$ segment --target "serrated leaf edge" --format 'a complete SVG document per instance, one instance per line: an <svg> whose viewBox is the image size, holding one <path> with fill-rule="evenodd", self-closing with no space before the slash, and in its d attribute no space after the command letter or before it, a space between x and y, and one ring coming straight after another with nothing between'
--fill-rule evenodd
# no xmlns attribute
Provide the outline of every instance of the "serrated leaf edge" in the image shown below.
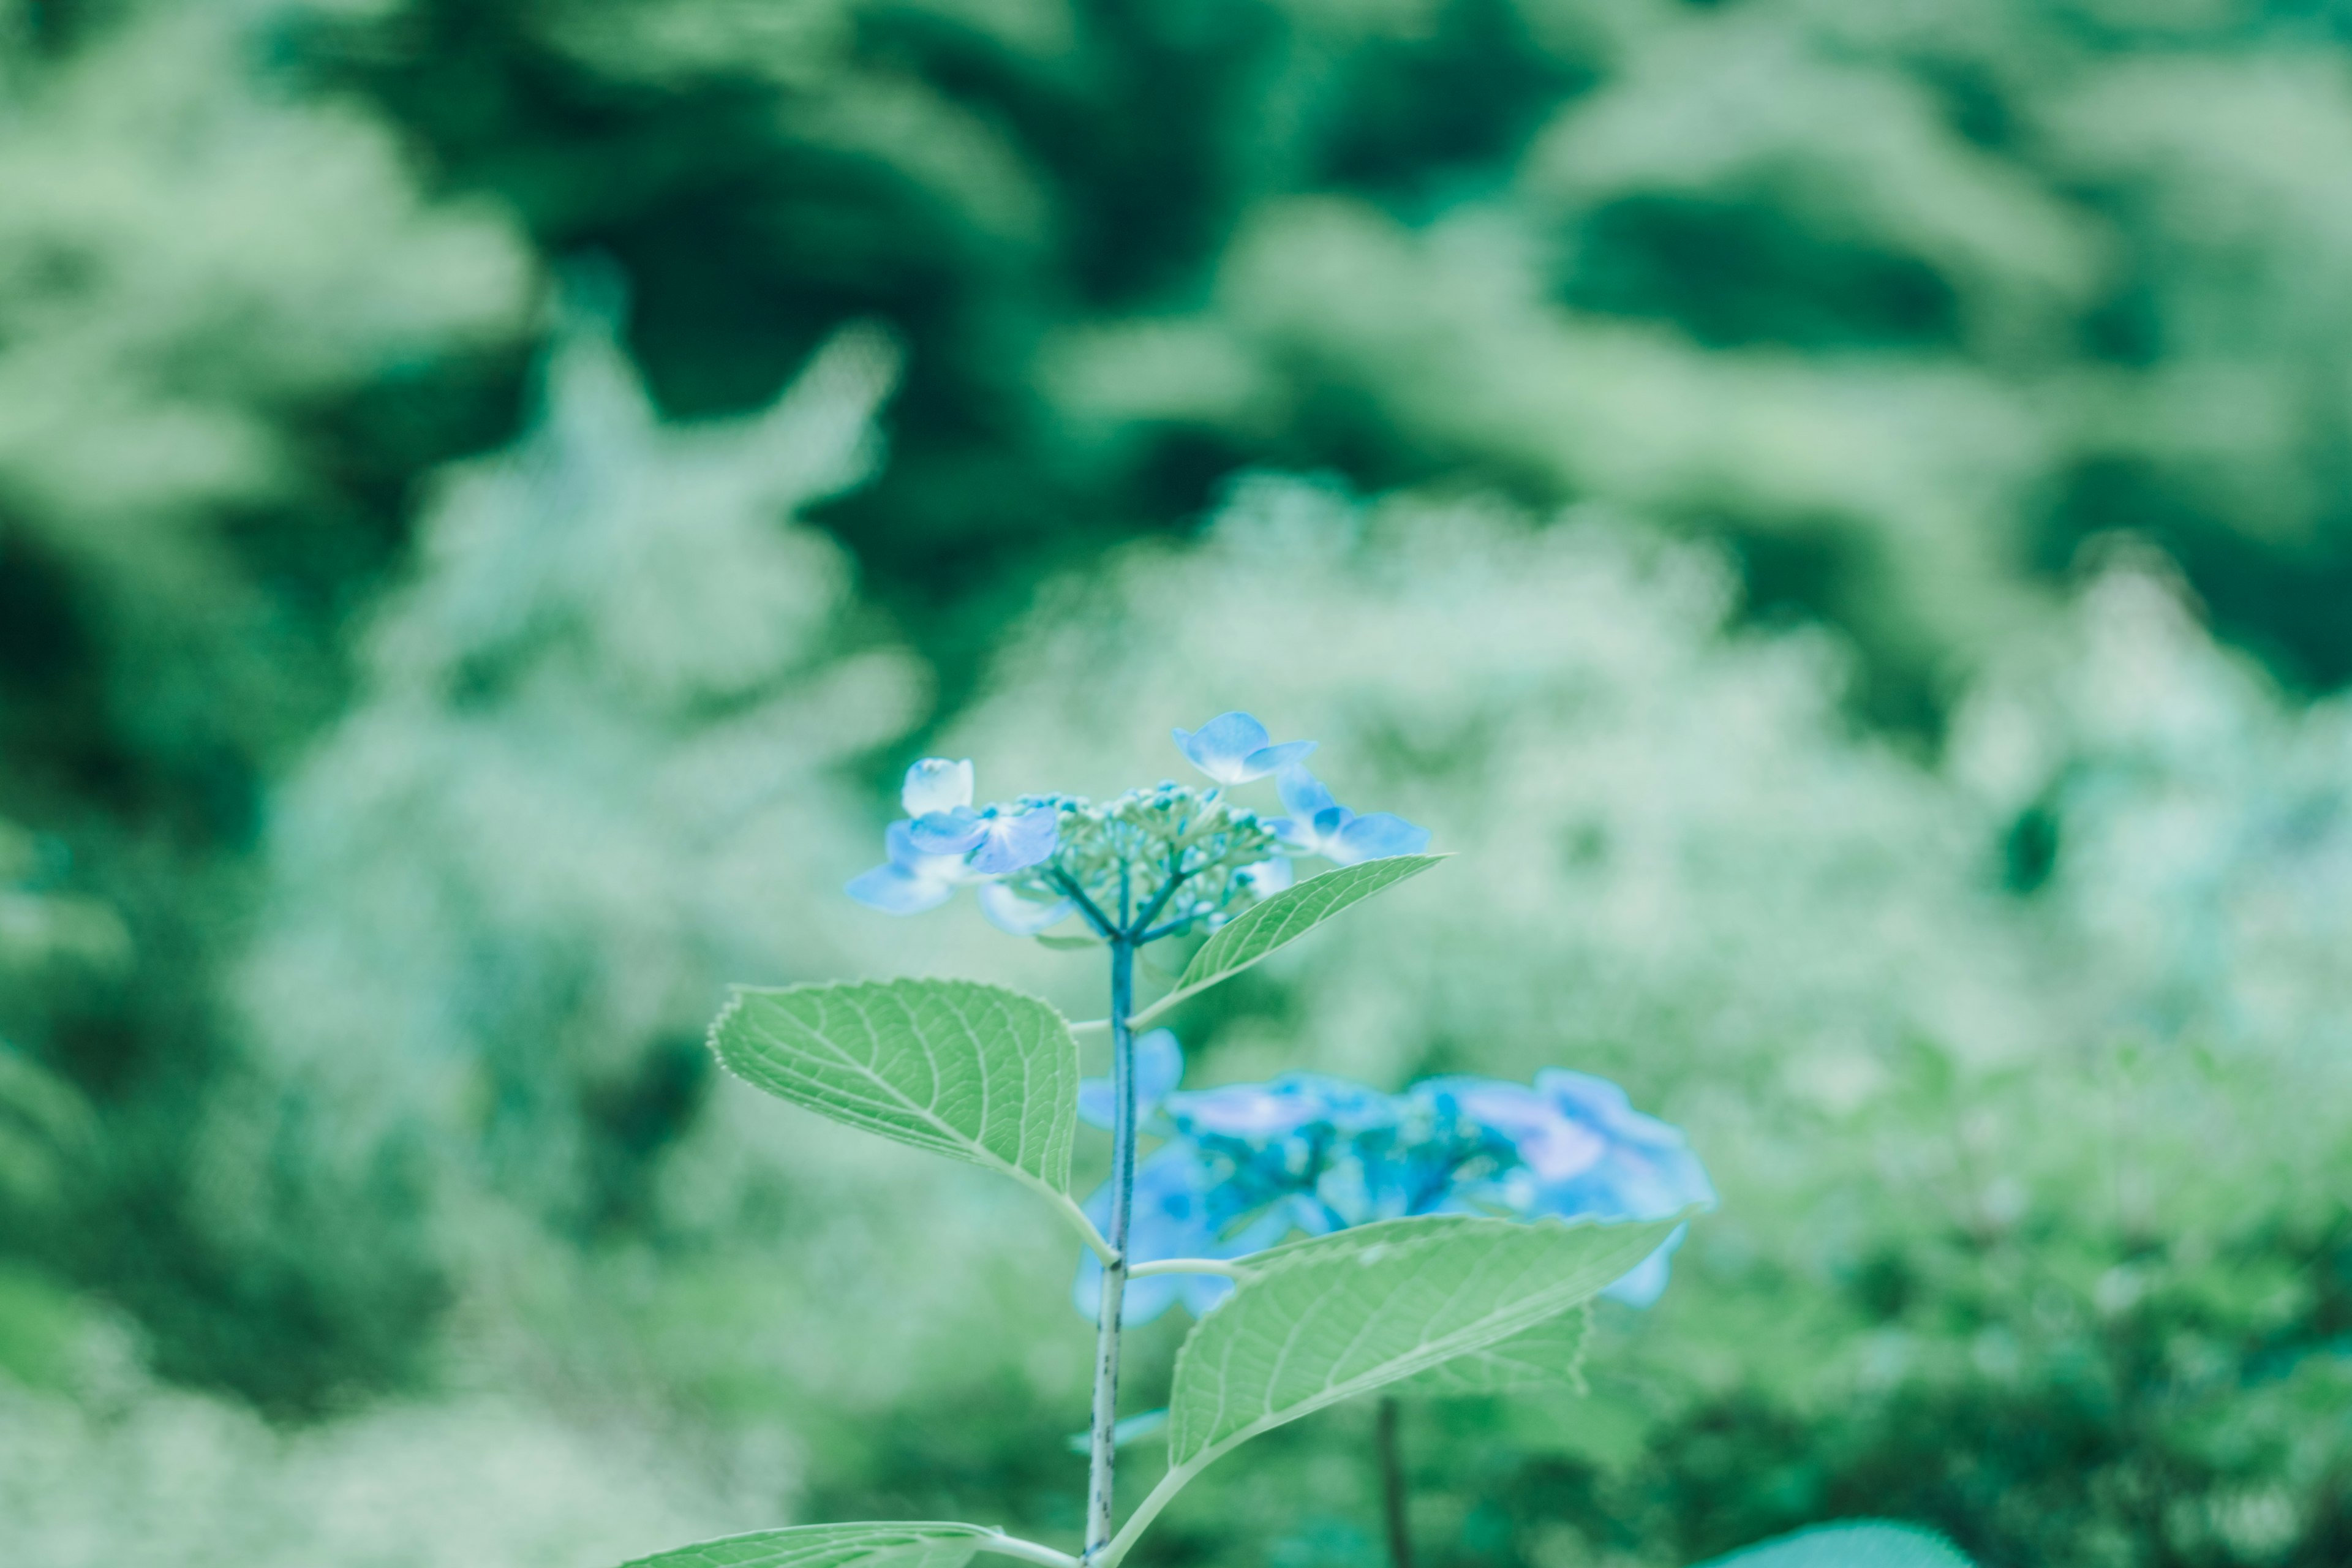
<svg viewBox="0 0 2352 1568"><path fill-rule="evenodd" d="M1528 1314L1494 1334L1431 1357L1404 1373L1377 1379L1359 1378L1276 1415L1270 1414L1213 1443L1186 1460L1171 1463L1170 1468L1099 1555L1091 1560L1091 1568L1116 1568L1155 1516L1177 1492L1215 1461L1255 1436L1310 1414L1510 1336L1591 1299L1603 1285L1570 1301ZM1286 1244L1253 1258L1276 1259L1255 1271L1261 1279L1281 1272L1320 1251L1339 1250L1333 1244L1342 1236L1360 1239L1365 1232L1385 1226L1416 1224L1429 1216L1410 1216ZM1463 1218L1473 1224L1552 1226L1564 1229L1603 1228L1617 1225L1658 1226L1661 1240L1676 1226L1704 1214L1707 1205L1691 1205L1661 1220L1604 1222L1588 1215L1567 1219L1549 1215L1533 1222ZM1178 1374L1193 1344L1190 1334L1178 1354ZM1241 1295L1239 1289L1211 1311L1210 1318ZM1246 1271L1253 1258L1244 1258L1236 1266Z"/></svg>
<svg viewBox="0 0 2352 1568"><path fill-rule="evenodd" d="M940 1129L941 1135L974 1152L971 1163L1010 1177L1045 1197L1078 1231L1082 1241L1106 1263L1113 1256L1107 1241L1069 1194L1066 1185L1059 1185L1004 1158L955 1129L942 1123L928 1108L916 1105L898 1088L851 1060L845 1064L869 1079L913 1113ZM814 1107L776 1094L755 1083L729 1062L719 1036L728 1021L740 1012L751 996L815 991L845 991L895 983L887 980L806 982L784 985L730 984L729 998L706 1031L706 1044L725 1072L752 1088L817 1115L825 1114ZM1042 1007L1069 1033L1069 1020L1051 1003L1009 987L998 987ZM956 979L952 977L902 976L900 980ZM845 1126L856 1126L846 1119L827 1117ZM992 983L957 980L959 984L986 985ZM1075 1037L1071 1037L1073 1061L1077 1058Z"/></svg>

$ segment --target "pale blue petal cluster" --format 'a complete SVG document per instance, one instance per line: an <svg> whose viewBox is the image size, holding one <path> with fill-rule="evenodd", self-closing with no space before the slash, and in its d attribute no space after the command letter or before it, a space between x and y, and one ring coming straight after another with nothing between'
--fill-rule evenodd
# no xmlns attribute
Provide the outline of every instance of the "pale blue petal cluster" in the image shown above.
<svg viewBox="0 0 2352 1568"><path fill-rule="evenodd" d="M851 880L845 890L854 899L892 914L911 914L937 907L966 882L982 883L1040 864L1051 857L1059 839L1058 809L1049 805L1023 804L973 807L974 773L971 761L926 757L907 770L900 800L908 816L885 829L886 862ZM1046 918L1053 907L1017 899L983 899L992 920L1032 935L1070 912L1066 905Z"/></svg>
<svg viewBox="0 0 2352 1568"><path fill-rule="evenodd" d="M1168 1141L1139 1165L1130 1247L1138 1260L1238 1258L1297 1233L1325 1234L1379 1219L1453 1212L1527 1219L1548 1215L1621 1220L1663 1217L1717 1200L1711 1182L1678 1129L1633 1110L1619 1086L1589 1074L1548 1069L1531 1086L1465 1076L1428 1079L1393 1096L1328 1074L1294 1073L1265 1083L1179 1092L1182 1056L1164 1029L1138 1040L1139 1114ZM1197 1315L1231 1289L1221 1276L1152 1277L1129 1283L1123 1317L1129 1323L1146 1322L1180 1300ZM1640 1307L1663 1292L1680 1227L1654 1254L1603 1293ZM1099 1301L1100 1268L1091 1256L1082 1258L1074 1299L1090 1315ZM1082 1090L1081 1115L1108 1125L1108 1080L1092 1080ZM1088 1213L1108 1212L1108 1189L1096 1193Z"/></svg>

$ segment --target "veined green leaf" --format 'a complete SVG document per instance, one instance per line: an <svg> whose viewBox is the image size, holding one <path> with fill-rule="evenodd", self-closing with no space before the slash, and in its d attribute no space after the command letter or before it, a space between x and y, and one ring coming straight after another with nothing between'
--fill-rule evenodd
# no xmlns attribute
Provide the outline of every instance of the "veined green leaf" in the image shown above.
<svg viewBox="0 0 2352 1568"><path fill-rule="evenodd" d="M1405 1381L1457 1357L1483 1351L1570 1311L1639 1264L1698 1210L1695 1208L1655 1221L1610 1225L1546 1219L1529 1223L1449 1215L1391 1220L1286 1245L1234 1262L1237 1289L1195 1325L1178 1354L1171 1401L1170 1468L1096 1559L1096 1568L1117 1568L1169 1500L1208 1465L1250 1437L1339 1401Z"/></svg>
<svg viewBox="0 0 2352 1568"><path fill-rule="evenodd" d="M949 1522L862 1522L803 1526L751 1532L674 1549L624 1564L622 1568L961 1568L977 1551L995 1551L1045 1563L1069 1563L1067 1556L980 1526Z"/></svg>
<svg viewBox="0 0 2352 1568"><path fill-rule="evenodd" d="M1968 1560L1937 1535L1910 1527L1874 1521L1854 1521L1811 1529L1713 1560L1699 1568L1972 1568Z"/></svg>
<svg viewBox="0 0 2352 1568"><path fill-rule="evenodd" d="M1333 1403L1391 1384L1517 1335L1591 1298L1648 1257L1685 1216L1659 1221L1607 1226L1548 1219L1532 1223L1451 1215L1391 1220L1287 1245L1241 1262L1242 1280L1233 1296L1196 1324L1179 1353L1171 1404L1171 1467L1192 1471L1249 1437Z"/></svg>
<svg viewBox="0 0 2352 1568"><path fill-rule="evenodd" d="M1590 1304L1580 1304L1507 1339L1441 1363L1398 1383L1391 1392L1404 1397L1476 1397L1584 1391L1581 1366L1590 1331Z"/></svg>
<svg viewBox="0 0 2352 1568"><path fill-rule="evenodd" d="M836 1120L929 1151L1002 1171L1066 1202L1079 1072L1077 1048L1061 1015L1035 998L1002 987L962 980L910 980L740 989L711 1027L711 1044L726 1068L760 1089Z"/></svg>
<svg viewBox="0 0 2352 1568"><path fill-rule="evenodd" d="M1444 855L1409 855L1370 860L1321 874L1261 901L1212 935L1189 963L1175 989L1129 1020L1132 1026L1143 1026L1179 1002L1258 963L1328 918L1441 862Z"/></svg>

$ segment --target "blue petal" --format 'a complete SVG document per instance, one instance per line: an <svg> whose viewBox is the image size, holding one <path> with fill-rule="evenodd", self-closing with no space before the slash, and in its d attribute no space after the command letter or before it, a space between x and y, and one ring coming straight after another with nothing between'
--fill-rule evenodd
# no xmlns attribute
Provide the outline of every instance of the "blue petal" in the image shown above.
<svg viewBox="0 0 2352 1568"><path fill-rule="evenodd" d="M1016 936L1034 936L1074 913L1075 906L1066 899L1043 904L1020 895L1000 883L985 883L979 889L978 897L983 911L992 923Z"/></svg>
<svg viewBox="0 0 2352 1568"><path fill-rule="evenodd" d="M1296 765L1317 748L1318 742L1305 741L1261 747L1248 754L1243 761L1245 778L1252 779L1262 777Z"/></svg>
<svg viewBox="0 0 2352 1568"><path fill-rule="evenodd" d="M971 806L974 790L973 764L969 759L958 761L934 757L922 759L910 766L904 778L901 798L903 808L911 818Z"/></svg>
<svg viewBox="0 0 2352 1568"><path fill-rule="evenodd" d="M993 816L982 822L979 848L970 862L972 871L997 877L1038 864L1051 857L1058 842L1058 810L1038 806L1010 816Z"/></svg>
<svg viewBox="0 0 2352 1568"><path fill-rule="evenodd" d="M1195 732L1178 729L1171 731L1178 746L1200 771L1222 784L1244 783L1245 759L1253 752L1266 747L1271 738L1263 725L1249 714L1236 710L1215 717Z"/></svg>
<svg viewBox="0 0 2352 1568"><path fill-rule="evenodd" d="M1613 1126L1626 1116L1639 1114L1632 1111L1628 1096L1620 1085L1596 1075L1552 1068L1538 1074L1536 1088L1554 1100L1567 1113L1579 1114L1601 1126Z"/></svg>
<svg viewBox="0 0 2352 1568"><path fill-rule="evenodd" d="M894 862L874 868L849 881L845 889L851 898L888 913L906 915L929 910L946 901L953 892L952 884L919 875Z"/></svg>
<svg viewBox="0 0 2352 1568"><path fill-rule="evenodd" d="M1357 817L1339 831L1326 853L1344 866L1378 858L1417 853L1427 847L1431 837L1430 831L1417 826L1392 814L1382 812Z"/></svg>
<svg viewBox="0 0 2352 1568"><path fill-rule="evenodd" d="M1277 776L1277 789L1286 810L1299 818L1310 821L1319 813L1336 806L1338 803L1328 789L1307 768L1295 763L1281 769Z"/></svg>
<svg viewBox="0 0 2352 1568"><path fill-rule="evenodd" d="M908 829L911 842L916 850L928 855L963 855L982 842L988 832L987 823L967 806L948 811L929 813L913 819Z"/></svg>
<svg viewBox="0 0 2352 1568"><path fill-rule="evenodd" d="M1389 1096L1350 1080L1323 1074L1302 1072L1285 1075L1270 1083L1229 1085L1203 1091L1171 1094L1165 1102L1171 1120L1183 1133L1260 1142L1283 1137L1310 1124L1324 1122L1352 1129L1381 1125L1394 1120L1398 1102Z"/></svg>
<svg viewBox="0 0 2352 1568"><path fill-rule="evenodd" d="M1079 1121L1108 1131L1114 1128L1116 1105L1113 1080L1108 1077L1083 1079L1078 1088L1076 1106Z"/></svg>
<svg viewBox="0 0 2352 1568"><path fill-rule="evenodd" d="M1669 1259L1685 1239L1687 1225L1676 1228L1654 1252L1625 1275L1603 1289L1601 1294L1638 1308L1646 1308L1654 1304L1664 1292L1669 1279Z"/></svg>
<svg viewBox="0 0 2352 1568"><path fill-rule="evenodd" d="M1602 1192L1625 1213L1640 1217L1661 1217L1692 1205L1715 1205L1717 1194L1679 1128L1633 1110L1620 1086L1592 1075L1550 1068L1537 1076L1536 1086L1568 1118L1600 1132L1612 1142L1610 1156L1594 1174L1597 1196Z"/></svg>
<svg viewBox="0 0 2352 1568"><path fill-rule="evenodd" d="M1607 1159L1613 1148L1602 1132L1561 1112L1552 1099L1537 1089L1511 1082L1457 1076L1434 1081L1429 1088L1450 1097L1455 1114L1503 1136L1539 1184L1559 1184L1573 1181Z"/></svg>
<svg viewBox="0 0 2352 1568"><path fill-rule="evenodd" d="M891 823L886 830L886 848L888 859L892 863L913 870L929 856L915 844L912 821L901 819Z"/></svg>
<svg viewBox="0 0 2352 1568"><path fill-rule="evenodd" d="M1267 775L1297 762L1314 749L1315 742L1297 742L1271 746L1265 728L1250 714L1234 710L1216 717L1196 731L1172 731L1177 744L1196 767L1221 784L1233 785Z"/></svg>
<svg viewBox="0 0 2352 1568"><path fill-rule="evenodd" d="M1184 1062L1180 1042L1172 1030L1163 1027L1149 1032L1134 1040L1134 1059L1138 1106L1146 1110L1156 1106L1176 1089L1182 1076Z"/></svg>

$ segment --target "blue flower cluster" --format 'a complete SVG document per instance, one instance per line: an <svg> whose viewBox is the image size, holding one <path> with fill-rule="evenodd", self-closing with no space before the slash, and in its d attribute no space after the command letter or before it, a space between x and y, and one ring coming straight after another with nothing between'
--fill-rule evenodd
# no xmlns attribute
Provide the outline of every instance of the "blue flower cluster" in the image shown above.
<svg viewBox="0 0 2352 1568"><path fill-rule="evenodd" d="M1317 1236L1392 1216L1436 1214L1647 1219L1716 1202L1711 1182L1678 1129L1634 1110L1618 1086L1585 1073L1548 1069L1530 1086L1462 1075L1427 1079L1392 1096L1335 1076L1307 1073L1195 1092L1179 1091L1183 1058L1173 1034L1161 1028L1136 1039L1136 1089L1144 1127L1167 1140L1138 1166L1129 1249L1137 1262L1184 1258L1232 1259L1275 1245L1295 1231ZM1180 1300L1198 1316L1233 1288L1219 1275L1149 1275L1126 1285L1123 1321L1146 1323ZM1669 1257L1684 1237L1679 1227L1654 1254L1603 1293L1641 1307L1655 1300L1666 1284ZM1082 1258L1073 1296L1090 1319L1099 1305L1102 1268L1090 1254ZM1097 1126L1109 1126L1110 1082L1093 1079L1081 1089L1080 1117ZM1108 1186L1087 1205L1098 1226L1109 1213Z"/></svg>
<svg viewBox="0 0 2352 1568"><path fill-rule="evenodd" d="M1246 900L1267 896L1291 884L1291 856L1316 855L1342 865L1422 850L1431 835L1391 813L1356 814L1339 804L1303 763L1314 742L1273 742L1265 727L1247 713L1228 711L1194 731L1174 730L1178 748L1216 786L1204 790L1167 782L1101 804L1066 795L1025 795L1009 803L975 806L971 762L923 758L908 770L900 796L907 816L885 830L886 861L846 885L850 897L892 914L919 913L947 901L960 886L973 884L988 918L1016 935L1037 935L1077 912L1102 936L1115 929L1139 942L1215 926ZM1265 818L1227 800L1226 790L1272 775L1288 816ZM1140 910L1160 923L1133 920Z"/></svg>

